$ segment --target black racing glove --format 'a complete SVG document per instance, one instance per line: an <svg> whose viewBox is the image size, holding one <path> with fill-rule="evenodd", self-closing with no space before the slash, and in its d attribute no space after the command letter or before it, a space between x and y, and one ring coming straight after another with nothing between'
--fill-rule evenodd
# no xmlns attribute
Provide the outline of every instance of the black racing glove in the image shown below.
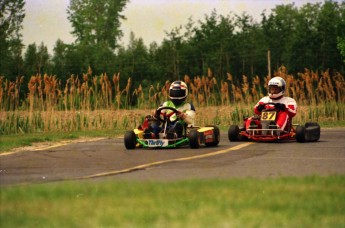
<svg viewBox="0 0 345 228"><path fill-rule="evenodd" d="M159 119L159 116L157 112L155 112L153 116L154 119L157 120Z"/></svg>
<svg viewBox="0 0 345 228"><path fill-rule="evenodd" d="M149 120L149 121L155 118L154 117L153 115L147 115L146 117L145 115L145 119Z"/></svg>
<svg viewBox="0 0 345 228"><path fill-rule="evenodd" d="M265 110L265 106L267 105L263 104L259 104L257 107L257 111L261 112L264 108Z"/></svg>
<svg viewBox="0 0 345 228"><path fill-rule="evenodd" d="M279 110L284 111L286 110L286 108L285 104L280 103L276 103L274 106L275 108Z"/></svg>

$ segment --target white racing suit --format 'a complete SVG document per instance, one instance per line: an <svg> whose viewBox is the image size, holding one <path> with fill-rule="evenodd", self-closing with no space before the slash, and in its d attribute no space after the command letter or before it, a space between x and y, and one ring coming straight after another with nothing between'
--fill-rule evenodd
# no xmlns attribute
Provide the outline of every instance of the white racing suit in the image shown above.
<svg viewBox="0 0 345 228"><path fill-rule="evenodd" d="M296 115L297 111L297 104L295 100L293 98L289 97L283 97L276 99L272 99L268 97L270 96L266 96L259 100L259 102L255 105L254 110L254 112L258 115L262 114L261 113L258 109L259 104L276 103L280 103L285 105L286 109L283 111L278 111L277 115L276 124L283 130L287 130L290 126L293 117ZM249 119L246 124L246 129L249 127L250 121ZM275 107L272 105L266 105L266 108L273 107Z"/></svg>

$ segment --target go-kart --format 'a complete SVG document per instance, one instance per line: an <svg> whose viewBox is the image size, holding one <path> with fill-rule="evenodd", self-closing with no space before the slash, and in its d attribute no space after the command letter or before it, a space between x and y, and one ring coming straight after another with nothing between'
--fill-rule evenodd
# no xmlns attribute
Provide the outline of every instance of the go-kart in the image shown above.
<svg viewBox="0 0 345 228"><path fill-rule="evenodd" d="M277 114L279 110L274 108L276 103L266 103L270 108L263 109L260 115L254 115L251 119L247 118L244 118L243 126L231 125L228 130L228 139L231 141L243 141L247 140L258 141L269 141L282 141L287 140L301 142L315 142L319 140L320 136L320 127L318 123L314 122L308 122L303 125L295 124L290 123L287 129L285 130L280 129L276 122ZM248 129L245 128L247 121L250 121Z"/></svg>
<svg viewBox="0 0 345 228"><path fill-rule="evenodd" d="M142 125L135 129L130 131L126 131L124 137L124 144L127 149L144 148L173 148L189 144L190 148L199 148L203 144L206 146L218 146L220 139L220 132L218 126L210 125L205 127L191 126L183 125L183 132L181 137L176 134L172 138L169 134L168 126L170 126L180 119L178 117L180 112L174 108L166 106L163 106L158 108L153 116L147 116L144 121ZM152 121L156 121L162 125L162 129L157 135L152 133L152 137L143 137L147 135L146 130Z"/></svg>

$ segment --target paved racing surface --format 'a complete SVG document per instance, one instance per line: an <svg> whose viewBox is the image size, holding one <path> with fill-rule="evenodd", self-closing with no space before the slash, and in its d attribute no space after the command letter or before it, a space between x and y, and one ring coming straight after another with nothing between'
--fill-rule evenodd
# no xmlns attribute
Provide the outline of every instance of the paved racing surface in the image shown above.
<svg viewBox="0 0 345 228"><path fill-rule="evenodd" d="M254 177L260 178L286 176L327 175L345 175L345 128L334 128L332 129L321 129L321 137L319 142L313 143L282 142L276 143L229 142L226 131L221 134L221 140L218 147L201 147L197 149L191 149L187 146L182 148L170 149L144 149L126 150L123 143L123 138L105 139L95 141L74 143L38 150L15 152L17 153L0 154L0 186L39 183L68 180L90 180L94 181L115 180L169 181L192 179L202 179Z"/></svg>

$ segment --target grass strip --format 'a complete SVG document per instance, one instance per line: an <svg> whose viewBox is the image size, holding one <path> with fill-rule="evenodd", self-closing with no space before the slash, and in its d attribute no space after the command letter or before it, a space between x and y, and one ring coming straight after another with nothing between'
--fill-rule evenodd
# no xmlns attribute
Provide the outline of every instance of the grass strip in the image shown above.
<svg viewBox="0 0 345 228"><path fill-rule="evenodd" d="M254 179L250 178L222 180L195 180L172 182L141 182L109 181L109 180L54 183L25 186L17 186L1 188L0 226L5 227L317 227L344 227L345 197L345 176L333 176L327 177L311 176L302 178L288 177L265 179Z"/></svg>
<svg viewBox="0 0 345 228"><path fill-rule="evenodd" d="M114 137L119 135L123 135L124 131L118 130L101 130L97 131L90 131L68 132L60 132L38 133L19 134L13 135L4 135L0 137L0 153L8 151L14 148L29 146L33 145L33 143L42 142L57 142L65 140L73 140L78 139L84 137L88 138L101 137Z"/></svg>

